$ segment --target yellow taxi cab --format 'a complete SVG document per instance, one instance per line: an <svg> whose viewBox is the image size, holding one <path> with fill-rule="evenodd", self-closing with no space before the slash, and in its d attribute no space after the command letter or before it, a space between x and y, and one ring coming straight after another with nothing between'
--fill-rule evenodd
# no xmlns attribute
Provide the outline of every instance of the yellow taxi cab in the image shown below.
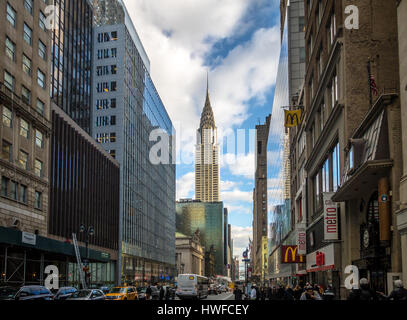
<svg viewBox="0 0 407 320"><path fill-rule="evenodd" d="M138 296L136 288L131 286L125 286L121 287L113 287L106 295L106 300L137 300Z"/></svg>

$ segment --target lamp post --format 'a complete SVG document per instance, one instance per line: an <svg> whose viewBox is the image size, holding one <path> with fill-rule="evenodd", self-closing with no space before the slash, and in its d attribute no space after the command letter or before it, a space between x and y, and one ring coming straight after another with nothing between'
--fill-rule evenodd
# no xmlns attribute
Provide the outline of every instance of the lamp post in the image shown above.
<svg viewBox="0 0 407 320"><path fill-rule="evenodd" d="M86 265L85 278L85 282L88 286L89 285L88 280L89 260L89 236L93 236L94 234L94 230L93 226L85 227L84 223L83 225L82 223L80 226L80 233L85 233L86 254L86 259L85 261Z"/></svg>

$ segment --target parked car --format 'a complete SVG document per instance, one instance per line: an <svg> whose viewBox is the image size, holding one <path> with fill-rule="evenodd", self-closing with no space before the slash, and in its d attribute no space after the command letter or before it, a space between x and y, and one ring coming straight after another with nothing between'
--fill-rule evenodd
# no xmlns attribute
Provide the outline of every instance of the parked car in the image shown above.
<svg viewBox="0 0 407 320"><path fill-rule="evenodd" d="M76 288L72 287L62 287L56 292L54 296L54 300L65 300L71 296L73 294L78 291Z"/></svg>
<svg viewBox="0 0 407 320"><path fill-rule="evenodd" d="M71 295L67 300L105 300L106 297L102 291L98 289L84 289L80 290Z"/></svg>
<svg viewBox="0 0 407 320"><path fill-rule="evenodd" d="M127 287L113 287L106 295L106 299L109 300L137 300L138 298L138 294L136 288L129 286Z"/></svg>
<svg viewBox="0 0 407 320"><path fill-rule="evenodd" d="M14 296L13 299L16 300L53 300L54 296L50 290L43 286L34 285L31 285L27 286L22 286Z"/></svg>
<svg viewBox="0 0 407 320"><path fill-rule="evenodd" d="M19 288L10 286L2 286L4 287L0 287L0 300L10 300L14 299L14 297L19 290Z"/></svg>

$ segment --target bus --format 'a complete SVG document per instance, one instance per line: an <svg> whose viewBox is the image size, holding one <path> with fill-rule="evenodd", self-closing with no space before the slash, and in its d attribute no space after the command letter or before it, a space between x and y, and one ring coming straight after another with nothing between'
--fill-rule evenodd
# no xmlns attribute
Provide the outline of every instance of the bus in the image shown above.
<svg viewBox="0 0 407 320"><path fill-rule="evenodd" d="M178 286L176 294L180 299L188 298L197 299L207 298L208 294L209 279L205 277L195 274L179 274L177 282Z"/></svg>

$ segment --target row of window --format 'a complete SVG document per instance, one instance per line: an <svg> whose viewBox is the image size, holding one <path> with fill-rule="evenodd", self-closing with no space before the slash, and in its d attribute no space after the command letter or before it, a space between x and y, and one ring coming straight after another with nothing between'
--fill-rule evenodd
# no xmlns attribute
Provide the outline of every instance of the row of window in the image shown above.
<svg viewBox="0 0 407 320"><path fill-rule="evenodd" d="M13 122L13 114L11 110L4 106L3 107L2 118L2 122L5 127L12 128ZM31 138L30 137L29 134L30 132L29 123L22 118L20 118L20 123L19 134L27 139ZM43 148L44 144L44 137L43 133L39 130L35 128L35 143L37 147L42 148Z"/></svg>
<svg viewBox="0 0 407 320"><path fill-rule="evenodd" d="M28 189L26 185L21 184L6 177L2 177L1 186L1 196L21 203L27 205L28 200ZM35 190L34 208L40 210L42 209L42 192L36 191Z"/></svg>
<svg viewBox="0 0 407 320"><path fill-rule="evenodd" d="M114 133L100 133L96 134L96 141L99 143L115 143L116 141L116 133L112 132Z"/></svg>
<svg viewBox="0 0 407 320"><path fill-rule="evenodd" d="M117 48L112 48L110 49L99 49L97 52L97 58L98 60L112 58L116 58L117 56Z"/></svg>
<svg viewBox="0 0 407 320"><path fill-rule="evenodd" d="M117 31L114 31L110 32L98 33L97 38L98 43L108 42L110 41L114 41L118 40L118 36Z"/></svg>
<svg viewBox="0 0 407 320"><path fill-rule="evenodd" d="M107 92L115 92L117 89L117 83L116 81L111 81L109 86L109 82L102 82L97 84L97 91L98 93Z"/></svg>
<svg viewBox="0 0 407 320"><path fill-rule="evenodd" d="M116 98L111 98L113 99L98 99L96 103L96 109L99 110L107 109L112 108L116 108Z"/></svg>
<svg viewBox="0 0 407 320"><path fill-rule="evenodd" d="M340 161L339 142L331 151L328 156L323 163L322 166L318 172L313 178L314 209L314 212L318 211L322 204L322 194L326 192L336 192L340 185Z"/></svg>
<svg viewBox="0 0 407 320"><path fill-rule="evenodd" d="M112 126L116 125L116 116L112 115L113 116L101 116L96 118L96 125L97 127L106 126Z"/></svg>
<svg viewBox="0 0 407 320"><path fill-rule="evenodd" d="M13 157L12 144L4 140L3 140L2 144L2 148L1 155L2 159L6 161L13 162ZM25 170L29 170L29 154L23 150L19 150L18 158L17 162L18 166ZM34 168L34 174L42 179L43 175L43 162L37 159L35 159Z"/></svg>
<svg viewBox="0 0 407 320"><path fill-rule="evenodd" d="M97 76L102 76L111 74L113 75L117 74L117 65L111 65L109 66L98 66L97 69Z"/></svg>

